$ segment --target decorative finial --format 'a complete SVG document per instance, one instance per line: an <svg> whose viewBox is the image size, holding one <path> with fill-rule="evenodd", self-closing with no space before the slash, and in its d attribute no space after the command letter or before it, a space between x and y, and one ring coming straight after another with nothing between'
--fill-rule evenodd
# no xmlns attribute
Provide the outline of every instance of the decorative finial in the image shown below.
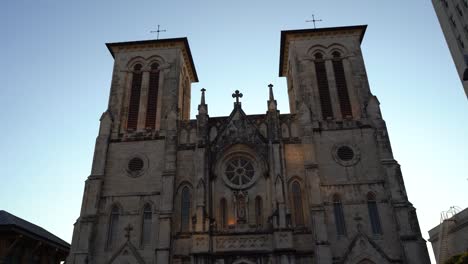
<svg viewBox="0 0 468 264"><path fill-rule="evenodd" d="M274 100L273 87L273 85L271 84L268 85L269 89L269 100L272 101Z"/></svg>
<svg viewBox="0 0 468 264"><path fill-rule="evenodd" d="M127 239L128 241L130 238L130 234L133 229L133 227L129 224L128 223L127 227L124 228L125 232L126 230L126 234L125 236Z"/></svg>
<svg viewBox="0 0 468 264"><path fill-rule="evenodd" d="M236 103L234 104L239 105L239 98L242 98L243 96L243 94L238 91L240 90L236 90L232 95L233 98L236 98Z"/></svg>
<svg viewBox="0 0 468 264"><path fill-rule="evenodd" d="M201 91L202 92L201 99L201 104L200 102L201 105L205 105L205 93L206 89L204 88L202 88Z"/></svg>

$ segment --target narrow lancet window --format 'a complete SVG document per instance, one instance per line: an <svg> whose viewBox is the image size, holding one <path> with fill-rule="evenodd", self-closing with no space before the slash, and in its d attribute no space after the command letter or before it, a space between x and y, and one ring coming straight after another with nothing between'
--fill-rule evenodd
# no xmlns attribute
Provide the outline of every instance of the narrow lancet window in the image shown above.
<svg viewBox="0 0 468 264"><path fill-rule="evenodd" d="M263 222L263 202L261 197L259 196L257 196L255 200L255 215L256 225L258 226L262 226Z"/></svg>
<svg viewBox="0 0 468 264"><path fill-rule="evenodd" d="M303 226L304 224L304 219L303 208L302 199L301 188L298 182L297 181L292 183L291 189L292 193L292 204L294 215L294 222L296 226Z"/></svg>
<svg viewBox="0 0 468 264"><path fill-rule="evenodd" d="M142 73L141 69L142 67L141 63L134 66L133 73L131 89L130 94L128 114L127 125L127 130L135 130L137 129L140 100L142 80Z"/></svg>
<svg viewBox="0 0 468 264"><path fill-rule="evenodd" d="M151 243L152 223L152 212L151 205L147 203L144 207L143 213L142 232L141 237L141 241L142 245L147 245Z"/></svg>
<svg viewBox="0 0 468 264"><path fill-rule="evenodd" d="M375 194L371 193L370 192L367 196L368 210L373 234L382 234L382 232L379 214L377 205L376 200Z"/></svg>
<svg viewBox="0 0 468 264"><path fill-rule="evenodd" d="M107 246L110 247L113 245L115 240L117 236L119 222L120 210L118 206L116 205L114 205L111 210L111 212L109 222L109 229L108 233Z"/></svg>
<svg viewBox="0 0 468 264"><path fill-rule="evenodd" d="M223 229L227 228L228 224L227 204L227 202L225 198L222 198L220 202L220 227Z"/></svg>
<svg viewBox="0 0 468 264"><path fill-rule="evenodd" d="M183 232L187 232L189 231L190 217L190 191L188 187L184 187L182 190L181 197L181 231Z"/></svg>
<svg viewBox="0 0 468 264"><path fill-rule="evenodd" d="M340 197L336 194L333 198L333 206L335 221L336 228L337 232L337 235L342 236L346 235L346 228L345 221L342 204Z"/></svg>
<svg viewBox="0 0 468 264"><path fill-rule="evenodd" d="M333 55L333 69L334 69L336 85L338 96L341 112L343 118L352 117L352 111L351 106L345 74L343 64L343 60L340 53L335 51L332 55Z"/></svg>
<svg viewBox="0 0 468 264"><path fill-rule="evenodd" d="M146 124L145 128L155 129L156 123L157 102L158 98L159 82L159 68L158 70L159 65L156 63L152 63L151 68L149 82L147 102Z"/></svg>
<svg viewBox="0 0 468 264"><path fill-rule="evenodd" d="M317 53L315 56L315 65L316 75L321 106L323 119L333 118L333 113L330 95L326 68L322 53Z"/></svg>

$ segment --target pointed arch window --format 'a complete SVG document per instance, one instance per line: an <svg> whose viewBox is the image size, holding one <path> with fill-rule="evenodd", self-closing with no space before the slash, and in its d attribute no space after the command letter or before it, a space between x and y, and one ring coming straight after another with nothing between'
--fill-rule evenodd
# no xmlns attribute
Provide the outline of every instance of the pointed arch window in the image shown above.
<svg viewBox="0 0 468 264"><path fill-rule="evenodd" d="M333 69L334 69L336 85L338 96L341 112L343 118L352 117L352 111L351 106L348 89L345 74L343 64L343 60L339 52L336 51L332 53L333 59Z"/></svg>
<svg viewBox="0 0 468 264"><path fill-rule="evenodd" d="M222 229L226 229L228 225L228 217L227 206L227 202L225 198L222 198L220 201L220 224Z"/></svg>
<svg viewBox="0 0 468 264"><path fill-rule="evenodd" d="M127 123L127 129L131 130L135 130L137 129L139 109L140 105L140 100L142 80L142 64L136 64L133 69L133 74L130 94L128 114Z"/></svg>
<svg viewBox="0 0 468 264"><path fill-rule="evenodd" d="M346 234L346 228L345 221L342 204L341 199L339 195L334 195L333 200L333 208L337 233L337 235L341 236L345 236Z"/></svg>
<svg viewBox="0 0 468 264"><path fill-rule="evenodd" d="M118 230L119 221L120 213L120 208L116 205L114 205L111 210L109 222L109 229L108 233L107 246L110 247L112 246L117 236Z"/></svg>
<svg viewBox="0 0 468 264"><path fill-rule="evenodd" d="M255 200L255 215L256 225L258 226L262 226L263 222L263 202L261 197L259 196L257 196Z"/></svg>
<svg viewBox="0 0 468 264"><path fill-rule="evenodd" d="M181 197L181 231L183 232L187 232L189 231L190 217L190 209L191 205L190 200L190 191L188 187L184 187L182 190Z"/></svg>
<svg viewBox="0 0 468 264"><path fill-rule="evenodd" d="M321 53L317 53L315 56L315 68L318 88L323 119L333 118L333 113L330 95L329 87L325 62Z"/></svg>
<svg viewBox="0 0 468 264"><path fill-rule="evenodd" d="M157 106L159 86L159 74L160 76L159 66L157 63L153 63L151 66L148 91L147 102L146 124L145 126L146 128L155 129L156 123L156 118Z"/></svg>
<svg viewBox="0 0 468 264"><path fill-rule="evenodd" d="M150 204L146 204L144 207L143 212L142 226L141 243L143 245L147 245L151 243L152 225L152 209Z"/></svg>
<svg viewBox="0 0 468 264"><path fill-rule="evenodd" d="M376 201L376 197L374 193L368 193L367 197L368 211L372 229L373 234L382 234L382 231L380 219L377 205Z"/></svg>
<svg viewBox="0 0 468 264"><path fill-rule="evenodd" d="M293 182L291 186L292 196L292 205L294 216L294 222L296 226L303 226L304 224L304 219L302 197L301 189L300 184L296 181L294 182Z"/></svg>

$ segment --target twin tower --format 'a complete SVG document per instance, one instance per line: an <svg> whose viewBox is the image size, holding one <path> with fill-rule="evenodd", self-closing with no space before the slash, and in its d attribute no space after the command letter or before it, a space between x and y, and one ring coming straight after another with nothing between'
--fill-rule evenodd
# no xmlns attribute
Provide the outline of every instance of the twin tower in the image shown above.
<svg viewBox="0 0 468 264"><path fill-rule="evenodd" d="M380 112L379 101L370 91L360 46L367 26L344 27L282 31L279 74L287 78L290 114L279 114L271 85L265 114L248 115L243 111L238 90L233 95L236 99L230 116L210 117L203 89L196 119L190 119L191 83L199 81L186 38L114 43L107 46L115 60L108 107L100 119L101 124L96 143L91 175L86 180L81 212L74 228L71 252L67 264L130 263L255 264L345 264L430 263L425 242L421 235L415 209L408 200L399 164L393 156L385 123Z"/></svg>

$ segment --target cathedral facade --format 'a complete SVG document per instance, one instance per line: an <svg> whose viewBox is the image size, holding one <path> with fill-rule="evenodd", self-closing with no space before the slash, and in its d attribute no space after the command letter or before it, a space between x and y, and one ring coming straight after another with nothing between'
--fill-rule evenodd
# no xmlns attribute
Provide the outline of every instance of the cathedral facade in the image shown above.
<svg viewBox="0 0 468 264"><path fill-rule="evenodd" d="M397 263L420 264L430 263L425 240L421 236L415 209L408 200L399 164L393 156L386 126L381 114L378 100L370 91L360 46L367 26L282 31L279 75L287 78L290 114L281 114L275 101L273 86L269 84L269 97L265 104L266 114L249 115L242 110L242 92L233 92L233 110L229 116L210 117L203 88L196 118L190 120L191 83L198 81L187 38L115 43L106 44L115 60L108 108L101 117L91 174L86 181L80 216L75 224L71 251L67 263L74 264L97 263L155 263L292 264L313 263L374 264Z"/></svg>

